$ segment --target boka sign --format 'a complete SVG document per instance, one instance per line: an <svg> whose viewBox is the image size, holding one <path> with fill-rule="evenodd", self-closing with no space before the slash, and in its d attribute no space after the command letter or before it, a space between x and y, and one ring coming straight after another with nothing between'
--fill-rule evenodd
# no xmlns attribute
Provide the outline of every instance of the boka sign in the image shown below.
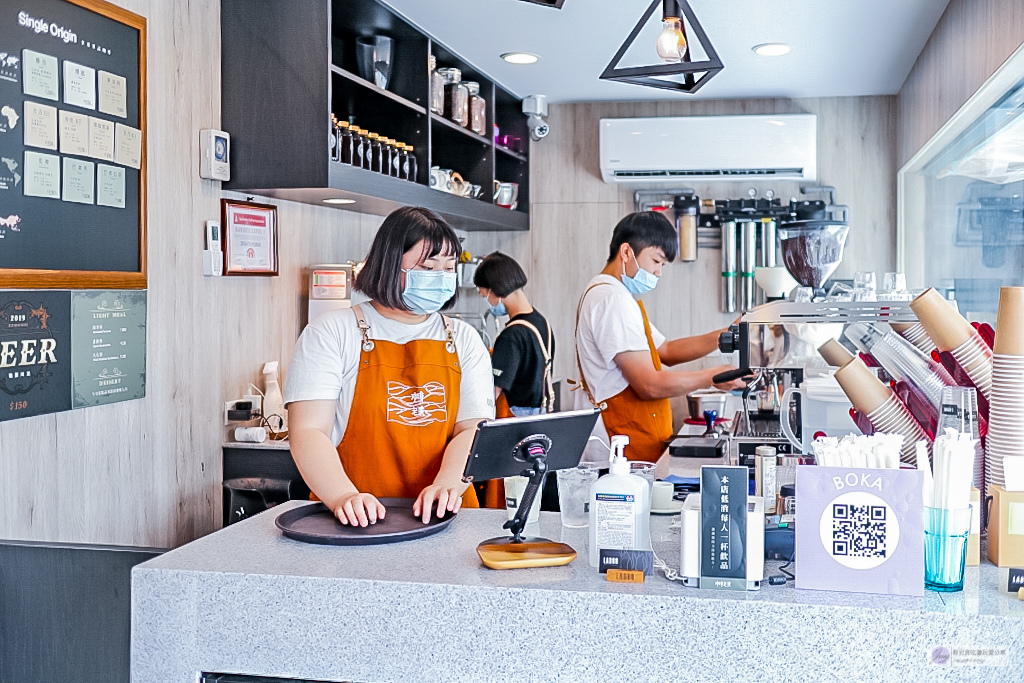
<svg viewBox="0 0 1024 683"><path fill-rule="evenodd" d="M924 589L924 543L922 489L922 473L916 470L833 468L807 465L796 467L796 538L797 588L921 596Z"/></svg>

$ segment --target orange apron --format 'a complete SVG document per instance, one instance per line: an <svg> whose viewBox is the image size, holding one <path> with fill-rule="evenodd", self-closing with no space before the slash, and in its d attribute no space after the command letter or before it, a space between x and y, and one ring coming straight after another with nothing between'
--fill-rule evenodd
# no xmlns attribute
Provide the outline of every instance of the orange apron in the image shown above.
<svg viewBox="0 0 1024 683"><path fill-rule="evenodd" d="M483 507L501 509L506 509L506 501L504 487L502 479L494 479L486 481L484 491L484 500ZM495 404L496 412L496 418L504 418L513 417L504 391L498 397Z"/></svg>
<svg viewBox="0 0 1024 683"><path fill-rule="evenodd" d="M663 454L673 434L670 402L668 398L649 400L641 399L633 388L629 385L619 393L598 404L591 393L584 376L577 352L577 361L582 386L591 402L602 411L601 417L609 437L620 434L629 436L629 444L624 451L628 460L656 462ZM642 302L637 301L642 315L645 333L655 369L661 371L662 364L651 334L649 321ZM597 283L587 290L583 297L594 287L610 283ZM582 308L582 297L577 315L577 332L579 321L579 312Z"/></svg>
<svg viewBox="0 0 1024 683"><path fill-rule="evenodd" d="M352 406L344 436L336 449L346 473L358 490L379 497L416 498L424 488L432 484L440 468L445 449L453 435L459 403L461 374L451 321L443 316L447 340L415 340L402 344L368 338L369 326L358 305L353 308L362 336L362 346ZM478 507L475 490L470 486L463 496L463 507Z"/></svg>

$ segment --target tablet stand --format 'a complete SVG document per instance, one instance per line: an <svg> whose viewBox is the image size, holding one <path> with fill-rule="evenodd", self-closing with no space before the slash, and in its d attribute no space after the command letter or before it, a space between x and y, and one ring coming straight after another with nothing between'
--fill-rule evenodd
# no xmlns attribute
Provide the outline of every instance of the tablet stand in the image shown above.
<svg viewBox="0 0 1024 683"><path fill-rule="evenodd" d="M546 434L533 434L521 440L513 450L514 457L528 465L519 475L529 477L529 482L523 494L517 511L513 518L505 523L502 527L511 531L512 537L498 537L482 541L476 549L486 567L501 569L565 565L577 557L576 551L570 545L537 537L523 537L522 533L526 526L530 510L541 488L545 474L548 470L546 460L552 441Z"/></svg>

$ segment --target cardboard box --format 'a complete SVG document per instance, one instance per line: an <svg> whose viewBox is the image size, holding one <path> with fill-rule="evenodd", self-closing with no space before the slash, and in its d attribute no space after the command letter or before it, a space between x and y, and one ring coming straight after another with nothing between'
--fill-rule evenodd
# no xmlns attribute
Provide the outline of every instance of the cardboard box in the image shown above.
<svg viewBox="0 0 1024 683"><path fill-rule="evenodd" d="M993 497L988 527L988 559L999 567L1017 567L1024 566L1024 492L1008 492L1002 486L989 486L989 495Z"/></svg>
<svg viewBox="0 0 1024 683"><path fill-rule="evenodd" d="M972 522L971 531L968 540L966 563L967 566L980 566L981 514L981 501L980 491L976 488L971 488Z"/></svg>

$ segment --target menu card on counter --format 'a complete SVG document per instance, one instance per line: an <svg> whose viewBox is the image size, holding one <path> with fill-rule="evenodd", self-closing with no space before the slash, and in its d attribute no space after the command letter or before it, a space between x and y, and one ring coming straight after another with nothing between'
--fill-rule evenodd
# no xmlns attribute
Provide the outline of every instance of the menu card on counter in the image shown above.
<svg viewBox="0 0 1024 683"><path fill-rule="evenodd" d="M146 292L134 290L76 290L72 299L72 317L71 326L72 348L71 360L74 408L88 407L144 397L146 381Z"/></svg>
<svg viewBox="0 0 1024 683"><path fill-rule="evenodd" d="M796 471L796 588L917 596L924 594L924 521L922 497L923 473L916 470L835 468L816 466L797 466Z"/></svg>
<svg viewBox="0 0 1024 683"><path fill-rule="evenodd" d="M71 409L71 293L67 291L0 291L0 421L64 411Z"/></svg>
<svg viewBox="0 0 1024 683"><path fill-rule="evenodd" d="M746 590L746 544L748 481L748 468L728 466L719 467L701 466L701 533L700 588L727 590Z"/></svg>

